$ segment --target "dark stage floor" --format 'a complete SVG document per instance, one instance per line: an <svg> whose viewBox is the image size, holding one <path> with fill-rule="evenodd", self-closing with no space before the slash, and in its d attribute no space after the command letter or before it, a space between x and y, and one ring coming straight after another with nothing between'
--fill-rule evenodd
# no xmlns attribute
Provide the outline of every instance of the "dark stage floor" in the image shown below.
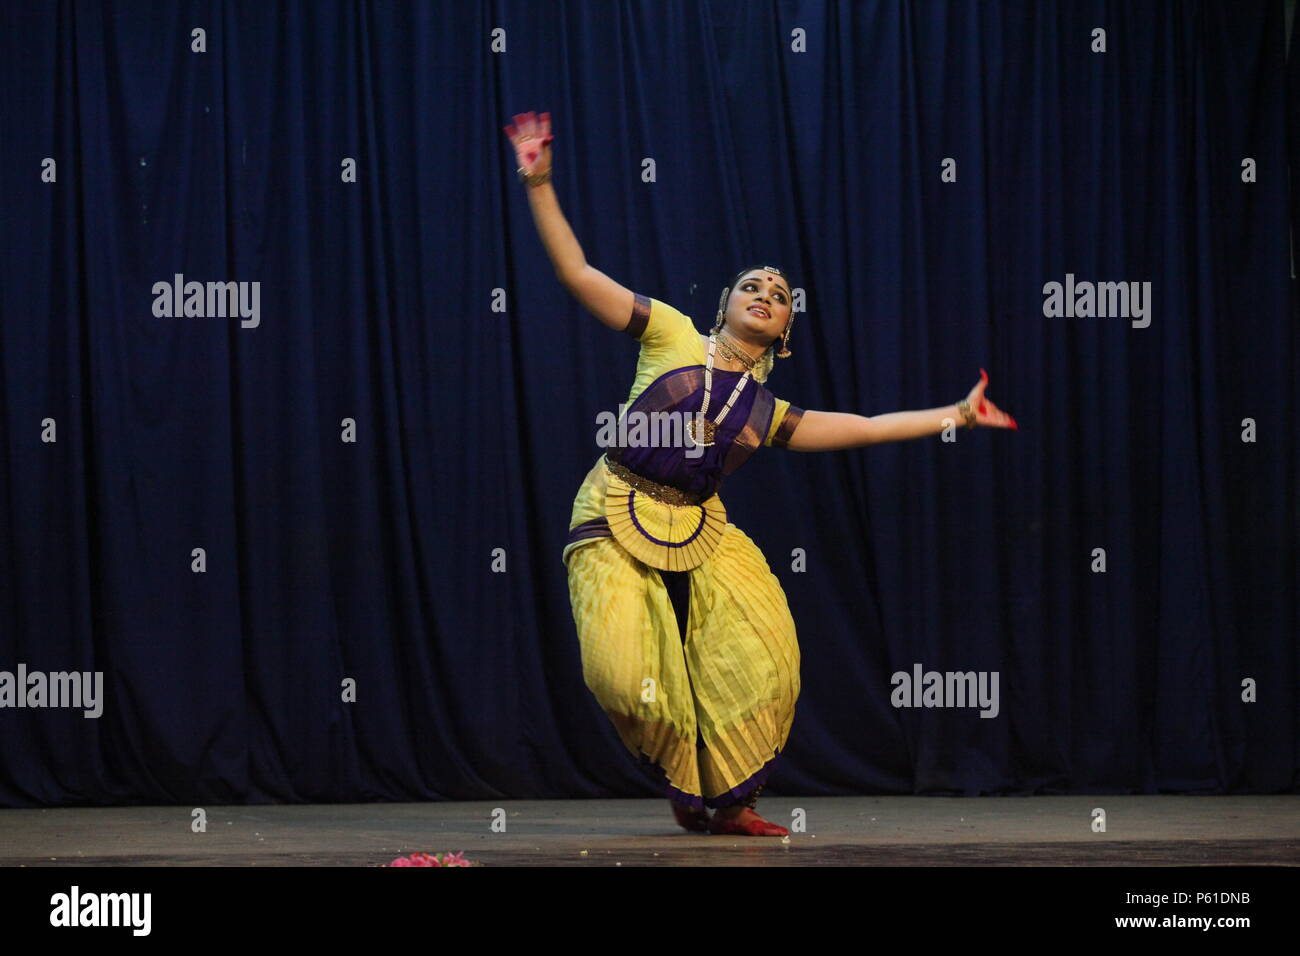
<svg viewBox="0 0 1300 956"><path fill-rule="evenodd" d="M806 811L807 830L785 839L692 835L675 827L667 800L533 801L342 805L206 807L207 833L191 833L191 807L0 810L0 866L121 865L377 866L408 852L464 851L467 858L491 865L763 865L1161 865L1300 864L1300 796L1229 797L1129 796L982 798L889 797L793 798L765 796L761 808L766 818L790 827L794 808ZM1107 832L1092 833L1090 812L1097 806L1106 810ZM506 832L492 832L493 810L504 809Z"/></svg>

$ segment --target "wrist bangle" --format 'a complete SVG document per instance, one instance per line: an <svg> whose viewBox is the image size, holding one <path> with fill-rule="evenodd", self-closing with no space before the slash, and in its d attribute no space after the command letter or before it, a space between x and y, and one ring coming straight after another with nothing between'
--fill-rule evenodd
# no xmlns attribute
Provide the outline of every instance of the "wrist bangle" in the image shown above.
<svg viewBox="0 0 1300 956"><path fill-rule="evenodd" d="M968 400L962 399L956 406L963 417L967 428L974 429L977 423L977 419L971 408Z"/></svg>
<svg viewBox="0 0 1300 956"><path fill-rule="evenodd" d="M539 173L528 173L524 167L519 167L517 171L520 182L526 184L530 187L534 187L550 181L551 177L551 169L549 168L543 172Z"/></svg>

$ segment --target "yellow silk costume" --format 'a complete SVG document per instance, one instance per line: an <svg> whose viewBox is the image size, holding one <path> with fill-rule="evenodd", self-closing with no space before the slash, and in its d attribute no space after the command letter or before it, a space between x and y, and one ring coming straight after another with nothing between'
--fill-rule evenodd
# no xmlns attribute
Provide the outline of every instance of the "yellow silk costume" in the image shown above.
<svg viewBox="0 0 1300 956"><path fill-rule="evenodd" d="M603 456L587 475L573 503L570 539L563 552L586 684L616 728L625 746L664 783L670 798L694 806L726 807L752 798L762 786L791 729L800 686L800 657L795 628L782 587L752 539L728 521L708 557L695 568L675 573L689 578L688 621L683 636L662 572L636 558L609 534L604 517L608 471ZM639 295L628 333L641 341L640 353L629 406L653 383L687 366L697 371L706 361L704 344L690 319L665 303ZM784 447L804 412L750 380L756 390L746 453L759 445ZM714 417L733 387L728 379L710 407ZM771 424L755 433L753 422L769 411ZM728 467L732 471L746 455L741 453Z"/></svg>

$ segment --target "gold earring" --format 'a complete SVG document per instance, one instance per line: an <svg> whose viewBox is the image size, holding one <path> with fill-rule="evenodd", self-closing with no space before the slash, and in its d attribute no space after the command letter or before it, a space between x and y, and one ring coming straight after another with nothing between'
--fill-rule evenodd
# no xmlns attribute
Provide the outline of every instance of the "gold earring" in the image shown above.
<svg viewBox="0 0 1300 956"><path fill-rule="evenodd" d="M787 358L792 354L788 347L788 341L793 320L792 317L782 334L781 340L782 344L781 350L776 354L781 358Z"/></svg>
<svg viewBox="0 0 1300 956"><path fill-rule="evenodd" d="M713 333L720 331L724 322L724 313L726 302L729 296L730 288L724 288L721 296L715 324L712 330Z"/></svg>

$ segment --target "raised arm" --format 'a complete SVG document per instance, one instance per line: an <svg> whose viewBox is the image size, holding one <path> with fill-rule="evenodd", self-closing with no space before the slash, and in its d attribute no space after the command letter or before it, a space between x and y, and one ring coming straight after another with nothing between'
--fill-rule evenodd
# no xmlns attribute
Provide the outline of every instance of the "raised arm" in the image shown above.
<svg viewBox="0 0 1300 956"><path fill-rule="evenodd" d="M787 449L798 451L825 451L845 449L886 442L912 439L937 434L950 425L963 426L968 420L957 404L930 409L890 413L872 417L849 413L806 410L786 445ZM1000 410L983 394L988 382L987 373L981 368L981 379L966 397L976 425L1019 430L1015 419Z"/></svg>
<svg viewBox="0 0 1300 956"><path fill-rule="evenodd" d="M634 302L634 293L587 263L582 250L560 208L556 194L550 180L552 139L549 113L541 113L539 117L530 112L514 115L514 123L503 128L516 149L517 165L525 171L529 204L539 235L560 283L589 311L604 324L615 330L623 331L631 320Z"/></svg>

